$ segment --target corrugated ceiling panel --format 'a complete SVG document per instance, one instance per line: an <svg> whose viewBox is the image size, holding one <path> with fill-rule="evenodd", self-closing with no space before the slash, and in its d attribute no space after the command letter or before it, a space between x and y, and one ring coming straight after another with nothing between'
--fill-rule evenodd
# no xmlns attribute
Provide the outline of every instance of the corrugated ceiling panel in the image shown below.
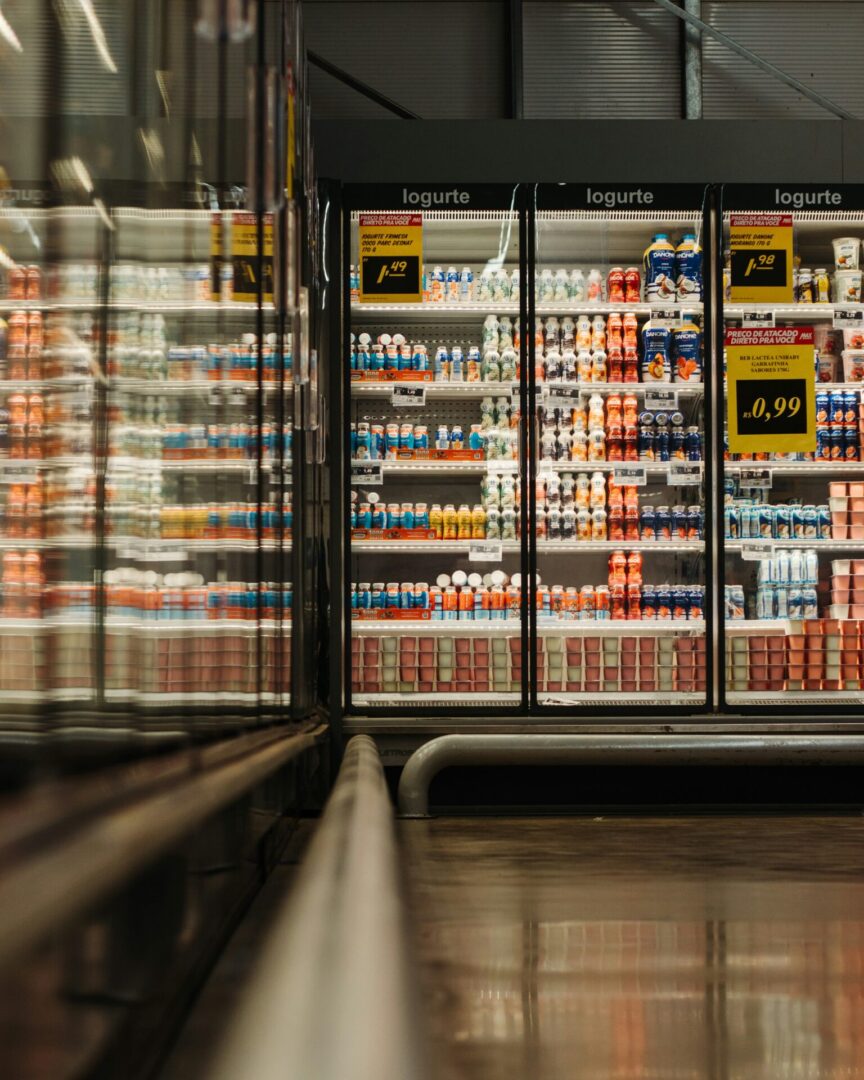
<svg viewBox="0 0 864 1080"><path fill-rule="evenodd" d="M703 4L703 17L711 24L778 67L837 102L856 115L864 118L864 3L857 0L710 0ZM706 118L772 117L830 119L832 114L762 71L715 40L705 36L703 43L703 113Z"/></svg>
<svg viewBox="0 0 864 1080"><path fill-rule="evenodd" d="M679 21L652 2L598 2L594 0L526 0L523 11L524 61L524 101L526 118L675 118L681 116L681 94L679 76Z"/></svg>
<svg viewBox="0 0 864 1080"><path fill-rule="evenodd" d="M385 0L306 0L303 7L307 47L423 118L484 119L504 116L504 5L496 0L421 0L389 2ZM389 114L329 76L312 70L312 113L319 119L384 118Z"/></svg>

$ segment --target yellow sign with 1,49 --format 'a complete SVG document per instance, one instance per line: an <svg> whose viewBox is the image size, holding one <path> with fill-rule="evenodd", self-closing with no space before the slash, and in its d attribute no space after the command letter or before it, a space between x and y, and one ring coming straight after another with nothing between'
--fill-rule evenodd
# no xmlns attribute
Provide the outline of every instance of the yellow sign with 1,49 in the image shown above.
<svg viewBox="0 0 864 1080"><path fill-rule="evenodd" d="M816 451L816 410L815 406L814 335L812 327L775 329L731 329L726 332L728 395L728 435L729 451L751 457L757 453L778 452L782 453Z"/></svg>
<svg viewBox="0 0 864 1080"><path fill-rule="evenodd" d="M731 300L735 303L792 303L794 298L793 287L793 244L792 215L776 213L731 214L730 222L731 274Z"/></svg>
<svg viewBox="0 0 864 1080"><path fill-rule="evenodd" d="M421 267L422 263L422 215L418 213L371 213L360 215L359 229L360 301L370 303L422 303Z"/></svg>

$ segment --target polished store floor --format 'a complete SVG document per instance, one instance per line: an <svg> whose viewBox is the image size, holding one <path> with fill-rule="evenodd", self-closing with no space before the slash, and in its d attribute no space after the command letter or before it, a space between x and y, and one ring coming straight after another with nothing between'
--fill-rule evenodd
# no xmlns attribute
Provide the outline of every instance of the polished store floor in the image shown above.
<svg viewBox="0 0 864 1080"><path fill-rule="evenodd" d="M864 820L860 817L720 817L691 818L445 819L399 825L410 898L410 924L419 952L423 1010L433 1039L434 1080L648 1080L830 1080L864 1077Z"/></svg>

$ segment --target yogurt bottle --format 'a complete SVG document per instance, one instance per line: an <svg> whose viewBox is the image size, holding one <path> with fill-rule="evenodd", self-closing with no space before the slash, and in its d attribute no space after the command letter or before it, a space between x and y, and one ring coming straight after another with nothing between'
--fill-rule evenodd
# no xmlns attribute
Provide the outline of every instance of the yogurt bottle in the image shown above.
<svg viewBox="0 0 864 1080"><path fill-rule="evenodd" d="M644 253L643 266L646 300L650 303L663 303L674 302L677 294L676 277L676 252L666 233L656 233Z"/></svg>

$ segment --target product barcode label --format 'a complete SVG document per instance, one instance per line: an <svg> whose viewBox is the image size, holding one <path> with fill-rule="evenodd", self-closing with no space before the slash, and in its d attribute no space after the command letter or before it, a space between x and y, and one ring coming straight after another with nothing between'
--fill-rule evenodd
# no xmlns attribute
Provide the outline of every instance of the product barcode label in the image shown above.
<svg viewBox="0 0 864 1080"><path fill-rule="evenodd" d="M645 409L649 411L675 411L678 407L678 392L674 390L646 390L645 395Z"/></svg>
<svg viewBox="0 0 864 1080"><path fill-rule="evenodd" d="M770 469L742 469L739 474L739 483L741 487L769 489L772 487L772 474Z"/></svg>
<svg viewBox="0 0 864 1080"><path fill-rule="evenodd" d="M426 386L418 386L394 385L392 391L391 404L395 407L425 407L426 401Z"/></svg>
<svg viewBox="0 0 864 1080"><path fill-rule="evenodd" d="M581 402L581 395L578 387L564 386L546 386L543 391L543 404L545 408L578 408Z"/></svg>
<svg viewBox="0 0 864 1080"><path fill-rule="evenodd" d="M759 561L773 556L775 551L774 544L757 541L745 541L741 543L740 552L741 558L746 561Z"/></svg>
<svg viewBox="0 0 864 1080"><path fill-rule="evenodd" d="M351 468L351 479L352 483L356 483L367 487L383 485L383 466L379 463L352 463Z"/></svg>
<svg viewBox="0 0 864 1080"><path fill-rule="evenodd" d="M671 486L681 486L698 484L702 481L702 462L676 462L669 465L667 477L667 483Z"/></svg>
<svg viewBox="0 0 864 1080"><path fill-rule="evenodd" d="M864 329L864 307L858 306L859 307L839 308L835 307L833 319L833 329Z"/></svg>
<svg viewBox="0 0 864 1080"><path fill-rule="evenodd" d="M647 473L645 465L615 465L613 477L614 483L620 486L645 486L647 483Z"/></svg>
<svg viewBox="0 0 864 1080"><path fill-rule="evenodd" d="M743 328L775 328L775 312L772 310L749 310L742 313L742 324Z"/></svg>
<svg viewBox="0 0 864 1080"><path fill-rule="evenodd" d="M501 562L503 555L502 541L470 541L469 546L469 562Z"/></svg>

